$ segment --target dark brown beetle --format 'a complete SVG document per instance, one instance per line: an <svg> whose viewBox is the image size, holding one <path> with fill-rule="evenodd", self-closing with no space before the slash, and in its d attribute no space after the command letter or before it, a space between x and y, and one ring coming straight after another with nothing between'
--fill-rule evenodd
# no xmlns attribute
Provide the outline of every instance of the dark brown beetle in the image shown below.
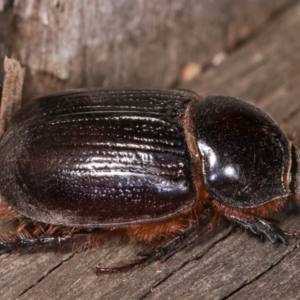
<svg viewBox="0 0 300 300"><path fill-rule="evenodd" d="M264 218L270 214L282 209L290 196L298 197L299 191L299 151L293 142L289 141L272 119L256 107L235 98L220 96L210 96L203 99L191 91L179 90L105 90L95 89L72 91L40 98L22 108L13 118L0 142L0 191L7 203L1 206L0 215L18 222L18 231L15 235L7 233L8 238L0 243L1 247L10 249L16 245L26 245L52 243L73 238L79 232L89 232L97 227L112 230L124 229L129 237L149 243L160 240L160 246L146 257L125 267L106 269L99 268L98 272L125 270L146 264L180 248L185 239L217 224L222 216L258 234L264 234L273 242L286 241L286 237L293 234L283 230L274 223Z"/></svg>

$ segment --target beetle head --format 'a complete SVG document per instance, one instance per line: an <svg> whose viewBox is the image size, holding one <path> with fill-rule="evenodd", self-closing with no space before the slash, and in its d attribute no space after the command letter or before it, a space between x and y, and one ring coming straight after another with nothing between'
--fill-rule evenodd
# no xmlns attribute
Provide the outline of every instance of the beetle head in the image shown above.
<svg viewBox="0 0 300 300"><path fill-rule="evenodd" d="M247 208L259 206L279 198L287 197L291 193L299 191L300 187L299 172L299 153L297 148L291 143L273 120L258 108L248 103L234 98L222 96L211 96L198 103L196 108L193 112L194 129L201 158L204 185L211 196L221 203L229 207Z"/></svg>

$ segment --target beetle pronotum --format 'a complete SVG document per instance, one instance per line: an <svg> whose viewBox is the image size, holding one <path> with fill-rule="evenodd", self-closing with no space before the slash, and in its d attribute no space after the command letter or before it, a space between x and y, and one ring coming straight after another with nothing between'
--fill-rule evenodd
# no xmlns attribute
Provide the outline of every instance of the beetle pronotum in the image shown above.
<svg viewBox="0 0 300 300"><path fill-rule="evenodd" d="M1 248L11 248L17 244L27 245L51 243L71 239L78 233L97 228L112 230L124 229L129 237L149 243L159 240L161 245L146 257L125 267L98 270L99 272L124 270L144 265L179 247L185 238L217 223L224 218L239 224L257 234L264 234L273 242L286 241L286 237L293 234L283 230L265 217L284 208L288 198L299 195L299 151L293 142L289 141L273 120L258 108L241 100L223 96L210 96L203 99L191 91L181 90L128 89L122 90L109 90L93 89L72 91L40 98L24 106L14 117L8 126L0 142L0 191L6 202L1 205L0 215L18 223L17 234L6 233L7 239L0 242ZM6 236L3 228L1 235Z"/></svg>

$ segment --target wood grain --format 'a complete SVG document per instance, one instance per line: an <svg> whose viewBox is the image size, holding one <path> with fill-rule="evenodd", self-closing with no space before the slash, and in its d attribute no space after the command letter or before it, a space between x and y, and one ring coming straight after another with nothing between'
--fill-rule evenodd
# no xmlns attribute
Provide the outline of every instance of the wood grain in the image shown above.
<svg viewBox="0 0 300 300"><path fill-rule="evenodd" d="M57 254L52 252L20 255L2 255L0 273L0 299L7 299L219 299L298 299L300 292L299 286L300 282L300 264L298 240L290 241L289 245L274 245L268 242L262 242L256 237L251 236L241 228L232 233L224 230L185 248L171 257L164 263L155 263L141 270L126 274L106 275L96 277L93 272L93 267L99 264L107 266L134 259L135 255L140 249L140 245L129 244L121 241L109 244L87 253L79 253ZM242 98L256 104L267 111L283 126L300 134L300 41L299 37L300 23L300 2L278 16L263 30L238 49L230 53L226 61L217 68L212 68L192 82L182 87L192 89L202 94L225 94ZM282 227L287 228L300 228L300 216L283 216Z"/></svg>
<svg viewBox="0 0 300 300"><path fill-rule="evenodd" d="M139 0L123 1L89 0L88 5L83 1L75 0L36 1L28 0L16 1L10 0L0 0L0 80L3 56L16 57L27 70L24 93L25 98L31 99L37 96L72 88L97 86L110 87L133 86L168 87L177 81L180 70L185 64L193 62L202 67L208 65L219 52L233 48L259 28L275 13L296 0L213 0L174 0L163 3L159 0Z"/></svg>

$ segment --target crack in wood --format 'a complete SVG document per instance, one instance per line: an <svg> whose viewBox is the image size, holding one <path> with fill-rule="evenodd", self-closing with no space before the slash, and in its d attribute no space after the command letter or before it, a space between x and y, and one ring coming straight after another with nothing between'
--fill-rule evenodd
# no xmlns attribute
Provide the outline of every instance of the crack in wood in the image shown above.
<svg viewBox="0 0 300 300"><path fill-rule="evenodd" d="M74 257L77 252L75 252L68 256L68 257L63 259L56 265L48 271L33 284L31 285L27 288L21 293L20 293L18 297L20 297L27 293L27 292L33 288L39 283L43 281L46 277L61 266L61 265L70 260Z"/></svg>
<svg viewBox="0 0 300 300"><path fill-rule="evenodd" d="M260 278L269 272L275 267L279 265L284 259L296 249L299 247L299 242L292 247L290 251L287 252L282 256L275 262L271 264L270 265L269 267L265 269L266 270L260 273L260 274L256 276L251 280L247 282L246 282L223 298L220 299L222 300L226 300L228 299L240 291L247 286L252 284L258 280Z"/></svg>
<svg viewBox="0 0 300 300"><path fill-rule="evenodd" d="M154 289L161 285L165 282L175 274L182 269L191 262L200 260L201 259L213 248L219 243L226 239L227 237L231 235L233 231L231 229L226 232L225 231L225 235L221 237L209 246L206 250L206 251L199 255L191 258L184 262L174 270L172 271L168 274L162 279L151 287L148 292L146 292L143 296L138 299L142 300L146 299L148 295L152 293ZM168 260L177 253L177 252L173 254L166 258L166 262ZM182 249L181 251L192 245L192 243ZM201 238L200 236L199 239Z"/></svg>

